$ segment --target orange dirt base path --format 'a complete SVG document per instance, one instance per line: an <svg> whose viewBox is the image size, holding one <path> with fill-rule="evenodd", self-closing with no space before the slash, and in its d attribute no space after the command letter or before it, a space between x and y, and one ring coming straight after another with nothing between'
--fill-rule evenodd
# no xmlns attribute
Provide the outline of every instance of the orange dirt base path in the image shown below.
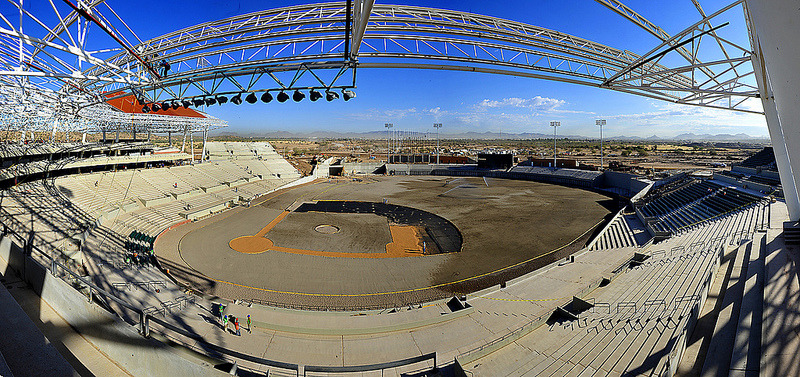
<svg viewBox="0 0 800 377"><path fill-rule="evenodd" d="M414 226L407 226L389 225L392 241L386 245L386 254L396 257L413 256L423 256L423 251L422 238L418 227Z"/></svg>
<svg viewBox="0 0 800 377"><path fill-rule="evenodd" d="M256 235L238 237L228 242L232 250L247 254L258 254L270 250L295 254L342 258L390 258L423 256L423 249L418 227L389 225L392 241L387 244L385 253L365 253L331 252L299 249L277 246L269 239L265 237L268 232L285 218L290 212L284 211L263 228Z"/></svg>

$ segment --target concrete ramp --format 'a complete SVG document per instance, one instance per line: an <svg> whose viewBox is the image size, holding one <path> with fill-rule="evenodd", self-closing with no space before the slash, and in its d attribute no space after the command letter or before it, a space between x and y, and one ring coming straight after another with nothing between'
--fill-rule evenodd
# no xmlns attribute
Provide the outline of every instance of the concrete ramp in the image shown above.
<svg viewBox="0 0 800 377"><path fill-rule="evenodd" d="M2 317L0 321L0 349L2 349L4 360L0 359L0 376L14 375L21 376L67 376L78 375L71 366L40 331L15 300L5 286L15 288L15 284L26 284L7 272L3 278L4 284L0 285L0 308L3 308ZM6 374L5 369L12 372Z"/></svg>

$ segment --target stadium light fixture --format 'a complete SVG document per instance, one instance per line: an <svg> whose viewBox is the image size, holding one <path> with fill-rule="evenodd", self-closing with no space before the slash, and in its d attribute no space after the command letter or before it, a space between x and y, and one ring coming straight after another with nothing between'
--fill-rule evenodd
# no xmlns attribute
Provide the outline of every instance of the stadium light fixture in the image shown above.
<svg viewBox="0 0 800 377"><path fill-rule="evenodd" d="M391 150L390 141L391 140L390 135L390 130L393 126L393 124L391 123L385 123L385 127L387 128L387 164L391 163L390 162L390 154Z"/></svg>
<svg viewBox="0 0 800 377"><path fill-rule="evenodd" d="M551 121L549 126L553 127L554 131L554 161L553 168L556 169L557 167L557 156L556 147L557 133L557 129L560 125L560 121Z"/></svg>
<svg viewBox="0 0 800 377"><path fill-rule="evenodd" d="M603 142L603 128L606 124L606 120L604 119L599 119L601 120L596 120L596 125L600 127L600 138L601 144L600 148L601 150L601 161L600 168L603 169L604 163Z"/></svg>
<svg viewBox="0 0 800 377"><path fill-rule="evenodd" d="M437 165L440 164L440 160L439 156L440 156L439 136L439 130L442 126L442 123L434 123L433 125L437 132L437 145L436 149L437 153Z"/></svg>
<svg viewBox="0 0 800 377"><path fill-rule="evenodd" d="M236 105L240 105L242 102L241 93L231 97L230 101L234 104Z"/></svg>
<svg viewBox="0 0 800 377"><path fill-rule="evenodd" d="M292 96L292 98L295 102L299 102L303 100L305 98L305 94L298 90L295 90L295 91Z"/></svg>
<svg viewBox="0 0 800 377"><path fill-rule="evenodd" d="M339 98L339 94L333 91L326 91L326 100L329 102Z"/></svg>
<svg viewBox="0 0 800 377"><path fill-rule="evenodd" d="M216 98L215 98L218 104L221 105L228 102L228 98L227 97L223 95L218 95L220 96L216 96Z"/></svg>
<svg viewBox="0 0 800 377"><path fill-rule="evenodd" d="M171 106L173 110L177 110L181 105L178 101L173 101L171 104Z"/></svg>
<svg viewBox="0 0 800 377"><path fill-rule="evenodd" d="M253 104L257 102L258 100L258 99L254 93L249 93L244 100L250 104Z"/></svg>
<svg viewBox="0 0 800 377"><path fill-rule="evenodd" d="M277 98L278 102L282 102L280 103L286 102L289 98L288 94L284 93L286 92L280 91L282 92L278 93Z"/></svg>
<svg viewBox="0 0 800 377"><path fill-rule="evenodd" d="M214 105L216 103L216 99L212 97L209 97L205 98L205 104L208 106Z"/></svg>
<svg viewBox="0 0 800 377"><path fill-rule="evenodd" d="M199 107L205 104L205 101L201 98L196 98L192 100L193 104L195 107Z"/></svg>
<svg viewBox="0 0 800 377"><path fill-rule="evenodd" d="M160 104L156 103L153 103L152 106L151 105L153 111L156 112L160 110L161 110L161 108Z"/></svg>
<svg viewBox="0 0 800 377"><path fill-rule="evenodd" d="M266 93L262 94L261 99L262 102L267 103L271 102L273 100L273 96L268 92L264 92Z"/></svg>
<svg viewBox="0 0 800 377"><path fill-rule="evenodd" d="M171 105L171 103L169 102L163 102L161 105L162 111L168 111L170 109Z"/></svg>
<svg viewBox="0 0 800 377"><path fill-rule="evenodd" d="M192 102L188 100L183 100L182 102L182 106L185 108L189 108L192 104Z"/></svg>
<svg viewBox="0 0 800 377"><path fill-rule="evenodd" d="M356 93L354 91L350 90L342 89L343 98L345 101L349 101L351 99L356 97Z"/></svg>
<svg viewBox="0 0 800 377"><path fill-rule="evenodd" d="M148 113L150 112L150 108L146 105L145 104L142 108L142 112L144 113Z"/></svg>
<svg viewBox="0 0 800 377"><path fill-rule="evenodd" d="M322 98L322 94L319 92L313 89L312 88L309 94L309 97L312 102L314 102Z"/></svg>

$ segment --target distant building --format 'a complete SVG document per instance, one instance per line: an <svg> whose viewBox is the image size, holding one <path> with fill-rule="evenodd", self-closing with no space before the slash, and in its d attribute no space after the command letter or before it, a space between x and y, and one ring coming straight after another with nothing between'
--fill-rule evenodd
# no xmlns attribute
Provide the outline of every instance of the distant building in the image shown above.
<svg viewBox="0 0 800 377"><path fill-rule="evenodd" d="M530 158L526 161L519 164L522 166L551 167L553 166L553 158L546 159L534 158ZM557 161L558 168L578 168L580 165L577 160L571 159L563 159L559 158Z"/></svg>
<svg viewBox="0 0 800 377"><path fill-rule="evenodd" d="M471 164L476 163L476 161L466 156L450 156L441 155L439 158L439 164ZM433 159L434 163L436 161L436 157L434 155Z"/></svg>
<svg viewBox="0 0 800 377"><path fill-rule="evenodd" d="M478 153L478 169L508 169L512 167L514 162L514 158L513 154L505 154L483 153Z"/></svg>

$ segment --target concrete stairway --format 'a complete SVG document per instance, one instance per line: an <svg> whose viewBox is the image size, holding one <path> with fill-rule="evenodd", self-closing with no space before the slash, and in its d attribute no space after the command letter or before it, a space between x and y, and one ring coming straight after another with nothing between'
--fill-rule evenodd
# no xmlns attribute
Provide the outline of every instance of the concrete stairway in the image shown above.
<svg viewBox="0 0 800 377"><path fill-rule="evenodd" d="M764 273L764 261L765 237L764 233L755 233L754 239L741 245L738 250L729 276L714 330L700 376L758 375L760 348Z"/></svg>

